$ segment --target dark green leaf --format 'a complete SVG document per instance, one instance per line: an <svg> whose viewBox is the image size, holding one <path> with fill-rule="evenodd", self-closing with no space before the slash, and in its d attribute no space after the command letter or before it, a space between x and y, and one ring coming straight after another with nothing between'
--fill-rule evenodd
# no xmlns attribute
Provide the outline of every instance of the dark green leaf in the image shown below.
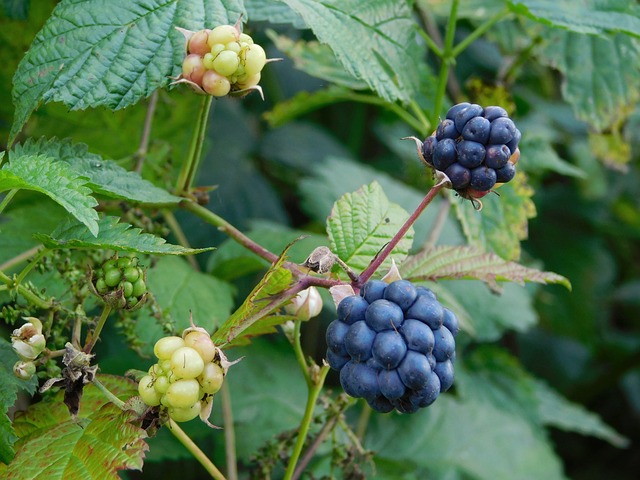
<svg viewBox="0 0 640 480"><path fill-rule="evenodd" d="M62 102L73 110L104 105L115 110L131 105L148 96L156 89L165 86L178 74L185 53L185 39L175 26L193 30L236 22L244 10L241 0L150 0L143 3L126 0L63 0L38 34L15 74L13 97L16 113L10 136L10 143L22 128L31 114L40 104L52 101Z"/></svg>
<svg viewBox="0 0 640 480"><path fill-rule="evenodd" d="M328 44L347 71L356 78L362 78L370 88L387 101L399 100L408 104L419 89L420 78L417 67L422 50L418 45L416 38L416 27L409 4L392 0L372 0L364 3L358 0L349 0L316 2L312 0L281 0L300 14L315 34L320 42ZM363 48L354 48L359 39L368 39Z"/></svg>
<svg viewBox="0 0 640 480"><path fill-rule="evenodd" d="M383 191L381 186L376 181L353 193L349 193L337 200L327 221L327 231L330 242L331 250L355 271L364 270L376 255L393 237L410 215L396 204L390 203ZM412 245L413 237L413 228L411 227L381 266L381 272L390 267L392 259L399 263L406 257Z"/></svg>
<svg viewBox="0 0 640 480"><path fill-rule="evenodd" d="M46 155L51 158L63 161L70 165L76 173L89 179L88 186L95 192L109 197L129 200L135 202L158 204L176 204L183 200L141 178L138 173L129 172L112 161L102 159L100 156L88 152L88 147L83 144L74 144L71 139L60 140L53 138L48 140L43 137L36 141L30 139L23 145L17 145L10 155Z"/></svg>
<svg viewBox="0 0 640 480"><path fill-rule="evenodd" d="M24 189L36 191L46 195L59 204L85 226L94 238L98 233L98 214L94 208L98 203L91 195L91 189L87 187L87 180L82 177L67 164L55 161L55 159L45 155L18 155L10 154L10 160L0 171L0 192L11 189Z"/></svg>
<svg viewBox="0 0 640 480"><path fill-rule="evenodd" d="M577 116L599 130L605 129L631 113L633 106L640 96L640 84L637 80L640 75L640 40L620 34L605 37L581 34L554 29L550 29L545 36L547 40L543 49L539 51L541 61L559 70L564 76L562 87L563 96L572 106ZM638 20L640 34L640 16Z"/></svg>
<svg viewBox="0 0 640 480"><path fill-rule="evenodd" d="M302 29L307 27L302 17L286 5L286 4L271 0L244 0L245 7L250 16L248 20L252 22L257 21L266 21L277 24L282 23L292 24L294 27Z"/></svg>
<svg viewBox="0 0 640 480"><path fill-rule="evenodd" d="M91 236L84 226L72 221L67 221L60 225L51 235L41 234L35 234L34 237L41 241L46 247L54 249L59 248L73 248L108 249L146 254L179 255L186 255L199 253L212 250L213 248L194 249L166 243L165 239L151 234L145 233L139 228L135 228L126 223L119 223L119 217L106 216L99 221L100 232L97 237Z"/></svg>
<svg viewBox="0 0 640 480"><path fill-rule="evenodd" d="M520 145L522 152L526 152L526 157L521 165L528 171L541 170L547 170L568 176L580 178L587 178L587 172L562 159L549 143L544 138L526 136L523 140Z"/></svg>
<svg viewBox="0 0 640 480"><path fill-rule="evenodd" d="M510 8L515 12L547 25L555 27L561 27L582 34L601 34L607 32L622 32L633 36L640 37L640 11L637 4L624 0L586 0L567 2L560 2L552 0L509 0Z"/></svg>
<svg viewBox="0 0 640 480"><path fill-rule="evenodd" d="M559 283L570 289L570 283L565 277L551 272L545 272L524 266L514 262L509 262L492 253L488 253L472 246L437 246L421 250L419 254L410 257L402 265L401 270L402 278L428 280L463 278L468 279L479 279L497 288L497 282L509 281L521 284L525 282L535 282L544 284Z"/></svg>

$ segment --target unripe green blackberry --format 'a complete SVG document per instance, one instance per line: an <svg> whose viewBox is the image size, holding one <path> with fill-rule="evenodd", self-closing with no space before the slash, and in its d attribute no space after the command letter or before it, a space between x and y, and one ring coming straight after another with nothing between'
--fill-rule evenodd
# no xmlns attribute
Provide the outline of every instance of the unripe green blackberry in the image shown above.
<svg viewBox="0 0 640 480"><path fill-rule="evenodd" d="M138 265L138 259L134 257L120 257L116 256L108 260L99 268L91 273L90 288L98 296L107 304L116 309L122 309L133 310L141 307L146 300L147 295L146 278L146 271Z"/></svg>

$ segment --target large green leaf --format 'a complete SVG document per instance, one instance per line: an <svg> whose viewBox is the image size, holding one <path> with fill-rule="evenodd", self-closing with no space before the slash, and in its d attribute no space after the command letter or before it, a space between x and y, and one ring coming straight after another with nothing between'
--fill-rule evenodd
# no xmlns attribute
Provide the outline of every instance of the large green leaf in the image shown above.
<svg viewBox="0 0 640 480"><path fill-rule="evenodd" d="M583 35L556 29L548 29L544 46L539 52L541 61L559 70L564 76L562 87L563 96L572 106L577 116L586 121L598 130L603 130L632 112L634 103L640 98L640 40L621 34L610 36Z"/></svg>
<svg viewBox="0 0 640 480"><path fill-rule="evenodd" d="M386 100L408 103L419 89L420 78L418 72L419 58L423 50L418 46L415 23L408 3L391 0L372 0L365 2L358 0L325 0L321 1L307 0L281 0L300 14L315 34L320 42L328 44L347 71L356 78L360 78L366 82L368 86ZM360 45L361 39L367 39L365 44Z"/></svg>
<svg viewBox="0 0 640 480"><path fill-rule="evenodd" d="M516 358L499 348L485 346L475 351L465 359L465 369L460 369L456 383L463 398L471 398L490 405L500 405L502 409L528 419L532 424L540 426L551 426L565 430L598 437L618 447L626 446L628 441L613 429L604 423L598 415L588 411L580 405L572 403L543 382L534 378L526 372Z"/></svg>
<svg viewBox="0 0 640 480"><path fill-rule="evenodd" d="M497 287L497 282L511 281L521 284L525 282L534 282L546 284L553 283L559 283L570 289L570 283L565 277L551 272L545 272L532 268L526 267L517 263L505 261L496 254L485 252L474 246L437 246L425 249L416 255L409 257L407 261L402 264L401 271L403 278L410 279L430 280L463 278L468 279L479 279L493 287Z"/></svg>
<svg viewBox="0 0 640 480"><path fill-rule="evenodd" d="M194 254L212 250L213 247L209 248L195 249L166 243L165 239L151 234L145 233L139 228L135 228L127 223L119 223L120 217L107 216L99 220L100 233L95 237L91 236L84 226L72 221L66 221L57 227L55 231L50 235L40 233L33 235L47 247L52 249L65 248L113 249L114 250L145 254L180 255Z"/></svg>
<svg viewBox="0 0 640 480"><path fill-rule="evenodd" d="M143 2L133 2L129 0L63 0L38 34L14 75L13 101L17 109L10 136L11 142L40 103L53 101L62 102L73 110L104 105L115 110L124 108L148 96L156 89L165 86L178 74L185 50L185 39L175 26L193 30L236 22L244 10L241 0L147 0Z"/></svg>
<svg viewBox="0 0 640 480"><path fill-rule="evenodd" d="M504 410L499 405L490 405L473 400L459 401L448 395L442 395L431 407L415 414L399 416L393 414L373 417L367 432L364 446L377 452L375 460L393 462L413 471L419 470L424 473L418 478L443 478L438 472L458 472L465 478L480 480L525 480L534 479L557 480L564 479L561 463L552 450L544 434L522 418Z"/></svg>
<svg viewBox="0 0 640 480"><path fill-rule="evenodd" d="M94 208L98 203L91 195L91 190L87 185L87 180L81 176L66 163L57 162L47 155L16 155L10 154L10 160L0 171L0 192L11 189L24 189L36 191L45 194L64 208L87 228L94 238L98 233L98 213Z"/></svg>
<svg viewBox="0 0 640 480"><path fill-rule="evenodd" d="M72 478L95 479L119 479L117 471L125 469L141 469L144 457L146 432L136 424L136 415L131 411L123 411L106 400L92 385L85 387L79 419L75 420L71 418L62 400L62 391L52 399L46 400L31 407L24 417L18 417L16 424L21 436L17 446L16 456L5 472L6 478L18 480L45 478L55 480ZM130 398L136 391L134 383L123 379L110 381L108 377L104 377L106 386L115 388Z"/></svg>
<svg viewBox="0 0 640 480"><path fill-rule="evenodd" d="M330 215L327 220L327 231L332 251L354 270L359 271L364 270L376 255L393 237L410 215L398 205L390 202L384 193L379 183L374 182L353 193L348 193L336 201ZM392 259L399 263L406 257L412 245L414 229L410 228L381 266L381 271L390 266Z"/></svg>
<svg viewBox="0 0 640 480"><path fill-rule="evenodd" d="M294 11L285 4L277 1L269 0L244 0L245 7L250 16L248 20L252 22L257 21L267 21L270 23L288 23L300 29L307 28L306 24L299 14Z"/></svg>
<svg viewBox="0 0 640 480"><path fill-rule="evenodd" d="M59 140L55 138L47 139L43 137L36 141L29 139L22 145L17 145L12 151L12 155L43 155L66 162L76 173L89 179L88 186L95 192L114 198L129 200L135 202L158 204L176 204L184 199L177 197L141 178L138 173L128 171L111 161L102 159L99 155L89 153L86 144L74 144L71 139Z"/></svg>
<svg viewBox="0 0 640 480"><path fill-rule="evenodd" d="M612 31L626 33L640 38L640 10L637 4L624 0L577 0L567 1L545 0L508 0L512 11L553 27L561 27L581 34L599 34Z"/></svg>
<svg viewBox="0 0 640 480"><path fill-rule="evenodd" d="M507 260L515 260L519 258L521 250L520 241L526 239L528 234L528 219L534 217L536 213L534 204L532 200L533 190L526 182L526 177L523 172L519 172L513 180L496 191L500 195L490 194L482 198L483 206L481 211L476 211L471 202L461 199L455 202L456 212L469 243L484 250L493 252Z"/></svg>

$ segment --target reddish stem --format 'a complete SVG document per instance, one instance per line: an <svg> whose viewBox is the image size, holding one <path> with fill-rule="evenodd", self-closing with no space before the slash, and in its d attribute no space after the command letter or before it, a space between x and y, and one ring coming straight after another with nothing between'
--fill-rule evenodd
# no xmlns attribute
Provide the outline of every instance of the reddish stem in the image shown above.
<svg viewBox="0 0 640 480"><path fill-rule="evenodd" d="M448 179L440 181L430 189L422 201L396 234L380 253L376 256L365 270L359 275L359 283L351 282L354 288L361 288L370 278L385 260L426 208L445 185Z"/></svg>

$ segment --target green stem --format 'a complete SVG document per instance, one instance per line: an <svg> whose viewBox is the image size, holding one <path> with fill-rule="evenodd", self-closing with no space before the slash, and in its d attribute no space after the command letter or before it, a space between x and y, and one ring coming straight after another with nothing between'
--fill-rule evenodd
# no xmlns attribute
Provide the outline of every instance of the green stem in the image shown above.
<svg viewBox="0 0 640 480"><path fill-rule="evenodd" d="M294 328L292 340L293 342L293 346L296 358L300 366L305 379L306 384L309 389L313 387L313 383L311 377L309 373L309 368L307 363L305 359L301 344L301 335L300 331L302 322L299 320L294 321Z"/></svg>
<svg viewBox="0 0 640 480"><path fill-rule="evenodd" d="M423 136L428 135L431 128L431 122L427 117L422 109L415 100L412 100L409 105L409 106L420 121L422 125L422 130L420 131Z"/></svg>
<svg viewBox="0 0 640 480"><path fill-rule="evenodd" d="M184 431L180 428L176 422L170 419L168 423L171 432L187 449L205 469L209 473L211 477L217 480L226 480L224 476L211 461Z"/></svg>
<svg viewBox="0 0 640 480"><path fill-rule="evenodd" d="M10 202L15 195L20 189L11 189L6 195L0 204L0 213L2 213L6 207Z"/></svg>
<svg viewBox="0 0 640 480"><path fill-rule="evenodd" d="M298 436L284 476L284 480L291 480L295 471L297 463L303 448L313 416L313 413L316 402L322 388L329 369L329 365L323 365L319 370L317 378L313 383L312 387L309 389L307 401L303 418L298 431Z"/></svg>
<svg viewBox="0 0 640 480"><path fill-rule="evenodd" d="M373 105L379 106L387 109L391 111L399 117L406 123L418 132L421 132L424 128L421 122L399 105L395 103L390 103L379 97L372 95L354 93L350 93L347 99Z"/></svg>
<svg viewBox="0 0 640 480"><path fill-rule="evenodd" d="M365 403L357 423L355 435L361 441L363 440L373 409L366 403Z"/></svg>
<svg viewBox="0 0 640 480"><path fill-rule="evenodd" d="M95 377L92 382L109 400L122 410L124 410L125 402L121 400L117 397L110 391Z"/></svg>
<svg viewBox="0 0 640 480"><path fill-rule="evenodd" d="M19 294L23 296L28 302L34 305L38 308L44 310L51 308L52 302L43 300L39 296L32 292L26 287L22 285L17 284L14 280L2 272L0 270L0 281L2 282L10 288L15 288Z"/></svg>
<svg viewBox="0 0 640 480"><path fill-rule="evenodd" d="M12 267L25 261L32 257L33 255L37 254L40 249L43 248L42 245L38 245L8 260L0 265L0 271L3 271L12 268Z"/></svg>
<svg viewBox="0 0 640 480"><path fill-rule="evenodd" d="M432 120L433 125L437 124L444 99L450 68L456 58L452 53L457 18L458 0L453 0L451 6L449 19L443 47L442 60L437 85L434 109Z"/></svg>
<svg viewBox="0 0 640 480"><path fill-rule="evenodd" d="M112 310L112 307L106 304L105 303L103 310L96 326L95 330L88 335L87 342L83 350L86 353L90 353L95 345L103 328L107 321L108 317Z"/></svg>
<svg viewBox="0 0 640 480"><path fill-rule="evenodd" d="M192 248L184 232L172 211L167 210L163 210L162 214L170 229L176 238L180 245L186 248ZM199 272L200 268L196 259L191 255L187 255L186 259L195 270Z"/></svg>
<svg viewBox="0 0 640 480"><path fill-rule="evenodd" d="M468 46L485 33L494 25L506 17L509 13L509 11L505 9L490 18L477 27L474 31L455 46L451 51L451 55L454 59L461 54Z"/></svg>
<svg viewBox="0 0 640 480"><path fill-rule="evenodd" d="M419 33L422 37L427 45L438 57L442 57L443 55L443 51L429 35L427 32L422 29L419 29Z"/></svg>
<svg viewBox="0 0 640 480"><path fill-rule="evenodd" d="M199 113L196 122L188 156L186 161L182 166L176 186L176 194L185 194L189 192L198 170L199 165L201 162L202 149L206 133L209 114L213 100L212 96L207 95L203 97Z"/></svg>
<svg viewBox="0 0 640 480"><path fill-rule="evenodd" d="M15 284L21 284L24 279L32 269L36 266L37 262L45 256L50 250L46 248L41 249L36 255L24 268L17 276L15 280Z"/></svg>

